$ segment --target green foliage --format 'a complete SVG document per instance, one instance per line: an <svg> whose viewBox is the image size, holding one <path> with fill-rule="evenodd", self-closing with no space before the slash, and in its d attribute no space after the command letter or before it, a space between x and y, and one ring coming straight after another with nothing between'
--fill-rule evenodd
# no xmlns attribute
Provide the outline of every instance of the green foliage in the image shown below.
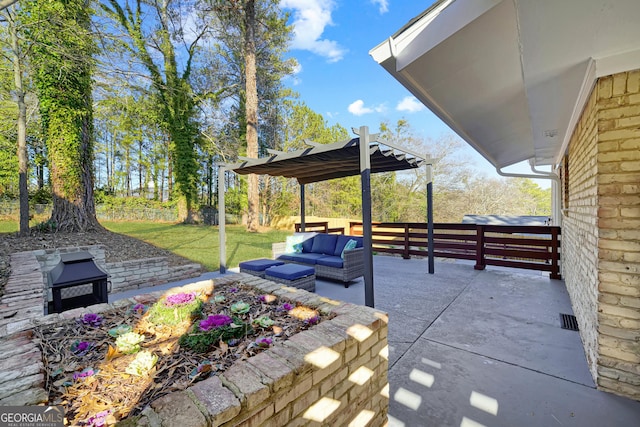
<svg viewBox="0 0 640 427"><path fill-rule="evenodd" d="M246 211L247 207L247 181L245 177L240 177L240 186L227 189L225 196L225 207L226 213L237 215L239 215Z"/></svg>
<svg viewBox="0 0 640 427"><path fill-rule="evenodd" d="M32 207L38 204L50 204L52 201L52 194L50 188L45 187L36 190L29 195L29 202Z"/></svg>
<svg viewBox="0 0 640 427"><path fill-rule="evenodd" d="M184 69L180 72L177 58L177 45L184 41L181 26L174 26L173 19L179 20L184 14L180 3L171 1L146 3L139 0L133 2L125 1L124 6L115 0L110 0L101 5L103 10L130 38L127 48L137 57L149 74L156 97L156 108L159 113L159 124L170 138L169 148L175 176L176 189L186 205L186 220L190 221L197 195L198 169L195 147L198 141L199 130L196 121L197 98L191 84L191 64L198 49L195 42L187 49ZM154 17L158 20L152 25L139 19L143 14L149 18ZM157 61L154 50L159 49L161 54ZM201 33L195 37L197 42L205 33ZM148 5L152 13L146 14Z"/></svg>
<svg viewBox="0 0 640 427"><path fill-rule="evenodd" d="M164 298L155 303L148 311L148 320L154 324L165 325L175 325L186 320L192 320L202 315L203 302L197 297L193 302L169 307L164 304Z"/></svg>
<svg viewBox="0 0 640 427"><path fill-rule="evenodd" d="M249 323L245 323L240 318L233 316L233 324L212 329L208 331L200 331L197 321L192 327L191 331L181 337L179 341L179 345L189 348L198 353L204 353L221 341L226 342L232 339L239 339L251 334L254 330Z"/></svg>
<svg viewBox="0 0 640 427"><path fill-rule="evenodd" d="M61 203L54 202L53 217L63 229L72 230L91 228L97 225L92 198L93 185L92 178L93 134L91 77L94 66L93 54L97 51L90 29L91 19L88 0L38 0L23 3L24 19L31 48L30 60L35 71L34 77L37 90L44 134L48 148L51 179L55 196Z"/></svg>
<svg viewBox="0 0 640 427"><path fill-rule="evenodd" d="M161 202L157 200L147 199L139 197L118 197L106 194L103 190L96 193L96 203L107 208L128 208L132 209L136 208L143 209L141 208L164 209L175 209L178 201Z"/></svg>
<svg viewBox="0 0 640 427"><path fill-rule="evenodd" d="M16 146L15 142L10 140L0 133L0 198L4 197L13 198L17 197L18 193L18 159L16 153Z"/></svg>

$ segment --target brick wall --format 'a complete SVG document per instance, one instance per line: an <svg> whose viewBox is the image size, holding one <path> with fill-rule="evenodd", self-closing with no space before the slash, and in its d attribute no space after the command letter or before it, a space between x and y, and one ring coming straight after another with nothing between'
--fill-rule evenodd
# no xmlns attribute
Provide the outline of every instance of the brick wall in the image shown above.
<svg viewBox="0 0 640 427"><path fill-rule="evenodd" d="M640 70L599 78L569 145L567 168L563 173L568 194L563 229L564 275L578 321L590 369L599 388L640 400Z"/></svg>
<svg viewBox="0 0 640 427"><path fill-rule="evenodd" d="M562 240L563 274L575 314L577 318L588 364L593 377L596 377L596 363L598 358L597 337L597 268L598 263L596 250L598 233L597 226L597 174L596 161L597 155L596 90L590 97L570 143L566 163L567 169L563 174L566 180L564 188L567 193L565 199Z"/></svg>
<svg viewBox="0 0 640 427"><path fill-rule="evenodd" d="M598 314L599 352L597 385L602 389L640 399L640 70L603 77L598 84L598 153L597 157L598 179L598 213L599 299Z"/></svg>

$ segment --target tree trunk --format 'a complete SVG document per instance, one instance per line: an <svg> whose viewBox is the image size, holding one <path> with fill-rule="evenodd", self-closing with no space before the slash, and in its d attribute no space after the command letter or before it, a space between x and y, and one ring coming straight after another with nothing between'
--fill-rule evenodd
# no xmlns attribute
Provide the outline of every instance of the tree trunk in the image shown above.
<svg viewBox="0 0 640 427"><path fill-rule="evenodd" d="M247 156L250 158L258 158L258 150L257 114L258 106L256 64L255 31L255 0L248 0L245 5L245 66L246 94L246 115L247 125L246 129L247 147ZM248 216L247 231L254 232L258 230L259 204L258 176L251 173L248 177Z"/></svg>
<svg viewBox="0 0 640 427"><path fill-rule="evenodd" d="M87 1L38 0L22 3L33 25L38 24L38 31L32 34L33 40L32 63L36 70L35 77L50 162L50 177L53 193L53 206L51 219L57 230L71 232L102 229L96 218L93 188L93 125L91 75L94 64L92 55L95 48L90 30L91 20Z"/></svg>
<svg viewBox="0 0 640 427"><path fill-rule="evenodd" d="M25 96L23 88L23 81L22 77L23 73L22 65L15 22L11 13L7 13L9 20L9 26L12 50L14 75L15 95L18 108L17 129L17 154L19 162L19 231L20 235L24 236L29 234L29 213L28 192L27 177L28 171L26 135L26 113Z"/></svg>
<svg viewBox="0 0 640 427"><path fill-rule="evenodd" d="M168 200L171 201L173 196L173 164L171 143L168 139L167 146L168 144L167 155L167 163L168 165L167 178Z"/></svg>

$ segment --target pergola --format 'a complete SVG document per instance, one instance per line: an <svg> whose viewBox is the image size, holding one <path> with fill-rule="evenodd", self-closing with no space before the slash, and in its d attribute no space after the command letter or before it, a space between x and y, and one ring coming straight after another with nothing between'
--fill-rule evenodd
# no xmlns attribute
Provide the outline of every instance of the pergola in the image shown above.
<svg viewBox="0 0 640 427"><path fill-rule="evenodd" d="M431 275L434 271L432 187L431 176L432 161L429 156L422 155L380 139L378 134L369 134L368 127L364 126L353 130L357 137L347 141L325 144L306 141L308 148L290 152L267 150L270 156L257 159L241 158L238 164L220 164L219 178L223 176L226 169L242 175L253 174L263 174L297 179L300 185L301 205L301 230L305 228L305 184L338 178L357 175L361 175L364 260L365 304L370 307L374 306L371 200L370 174L375 173L416 169L426 164L427 184L428 261L428 270ZM220 271L223 275L226 271L225 198L224 179L218 179L220 256Z"/></svg>

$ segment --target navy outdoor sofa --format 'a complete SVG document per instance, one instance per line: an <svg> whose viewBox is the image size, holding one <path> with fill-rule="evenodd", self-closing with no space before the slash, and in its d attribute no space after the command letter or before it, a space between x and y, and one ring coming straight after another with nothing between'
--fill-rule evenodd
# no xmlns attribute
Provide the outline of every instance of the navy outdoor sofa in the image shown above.
<svg viewBox="0 0 640 427"><path fill-rule="evenodd" d="M288 237L286 242L274 243L272 247L274 259L288 263L295 263L314 267L316 276L344 282L345 287L349 287L349 282L364 275L363 246L362 236L339 235L319 233L297 233ZM343 250L350 240L355 240L355 249Z"/></svg>

